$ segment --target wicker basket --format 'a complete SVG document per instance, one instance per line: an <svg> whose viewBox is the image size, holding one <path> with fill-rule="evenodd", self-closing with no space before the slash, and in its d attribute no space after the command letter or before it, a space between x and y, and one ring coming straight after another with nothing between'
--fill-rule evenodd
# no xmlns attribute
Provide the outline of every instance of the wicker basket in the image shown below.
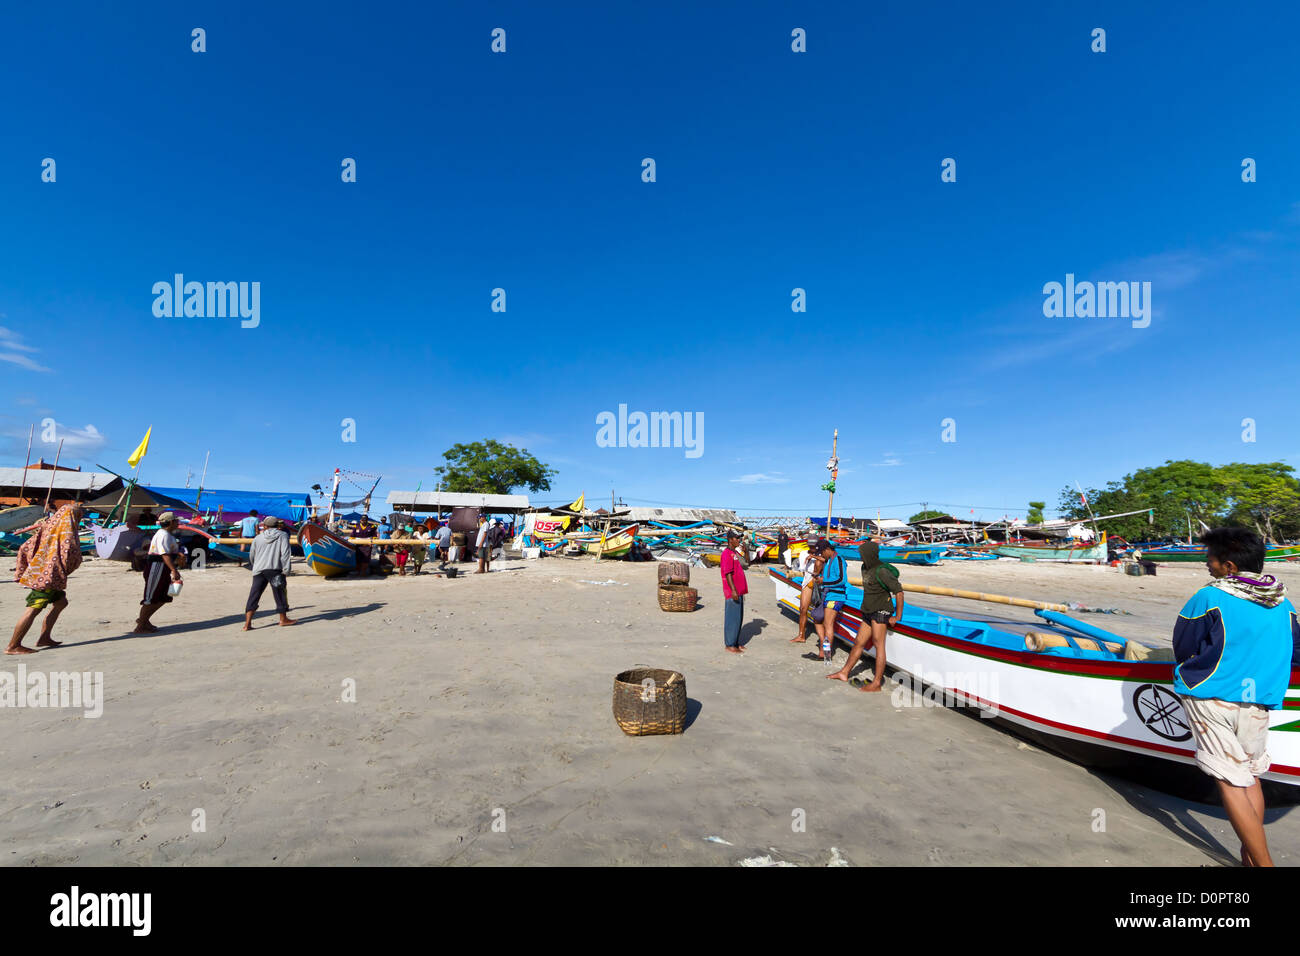
<svg viewBox="0 0 1300 956"><path fill-rule="evenodd" d="M649 668L637 668L619 673L614 680L613 711L616 722L625 734L633 736L672 734L682 733L685 727L687 698L684 676L675 671Z"/></svg>
<svg viewBox="0 0 1300 956"><path fill-rule="evenodd" d="M689 584L690 571L687 563L682 561L659 562L658 569L658 581L660 585L684 585Z"/></svg>
<svg viewBox="0 0 1300 956"><path fill-rule="evenodd" d="M688 612L696 609L698 600L698 593L697 589L684 585L661 585L658 589L658 599L661 609L665 611L683 611Z"/></svg>

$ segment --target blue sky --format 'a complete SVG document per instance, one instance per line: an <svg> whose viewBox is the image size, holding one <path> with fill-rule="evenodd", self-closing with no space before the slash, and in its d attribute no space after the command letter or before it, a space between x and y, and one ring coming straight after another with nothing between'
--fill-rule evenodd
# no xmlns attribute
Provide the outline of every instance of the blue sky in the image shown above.
<svg viewBox="0 0 1300 956"><path fill-rule="evenodd" d="M759 513L823 513L831 434L840 429L839 511L907 516L922 501L994 519L1078 481L1092 486L1169 458L1299 462L1295 303L1300 296L1300 128L1295 121L1294 7L1092 4L922 7L744 2L728 4L409 4L374 13L353 5L151 4L8 8L0 15L0 65L6 91L0 155L0 462L21 465L29 424L53 417L72 463L120 469L149 424L154 427L144 482L178 486L212 454L207 486L301 491L339 467L386 476L380 490L434 486L433 470L452 443L494 437L522 445L561 472L546 500L588 499L731 507ZM1152 282L1153 319L1144 330L1121 318L1045 318L1042 285L1070 274L1089 280ZM236 318L155 317L151 287L179 272L188 280L261 282L261 324L244 330ZM682 449L597 447L596 415L618 409L704 413L703 455L688 459ZM357 159L357 183L340 181L343 157ZM207 53L191 52L191 28L206 29ZM1242 158L1257 160L1258 182L1241 182ZM939 181L943 158L957 160L957 182ZM792 289L806 289L807 313L791 313ZM1106 53L1090 51L1092 28L1106 29ZM807 53L790 50L793 28L807 30ZM1242 418L1256 420L1257 442L1242 443ZM506 29L506 53L490 52L495 27ZM41 182L43 158L56 160L57 182ZM657 182L641 182L643 158L655 159ZM342 419L356 420L356 443L342 442ZM507 312L490 311L496 287L506 289ZM956 421L956 442L940 440L946 418Z"/></svg>

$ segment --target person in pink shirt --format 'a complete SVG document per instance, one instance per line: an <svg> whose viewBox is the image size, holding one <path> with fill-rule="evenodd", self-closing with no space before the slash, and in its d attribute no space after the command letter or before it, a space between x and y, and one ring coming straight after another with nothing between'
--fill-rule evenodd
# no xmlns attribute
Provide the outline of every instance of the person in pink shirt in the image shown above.
<svg viewBox="0 0 1300 956"><path fill-rule="evenodd" d="M744 597L748 590L743 564L737 549L740 542L739 536L734 532L727 535L727 545L721 556L721 571L724 599L724 641L726 652L742 654L744 649L740 644L740 633L743 622Z"/></svg>

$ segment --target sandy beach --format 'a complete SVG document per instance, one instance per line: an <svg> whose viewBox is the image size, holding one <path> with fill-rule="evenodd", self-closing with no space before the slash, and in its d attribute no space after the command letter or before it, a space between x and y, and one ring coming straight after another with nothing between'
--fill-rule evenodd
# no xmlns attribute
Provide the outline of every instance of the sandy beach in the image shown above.
<svg viewBox="0 0 1300 956"><path fill-rule="evenodd" d="M896 708L888 694L868 695L824 678L825 666L801 658L792 621L777 611L764 565L751 567L744 656L723 653L718 571L692 569L703 606L689 614L661 612L656 601L656 565L550 558L506 561L487 576L323 580L296 563L289 590L298 628L277 628L268 595L254 632L240 632L249 572L228 566L186 572L183 596L156 615L157 635L130 635L142 581L122 564L89 559L71 580L58 649L0 661L2 670L103 672L103 716L87 719L80 710L6 708L0 771L0 829L8 865L325 864L593 865L616 864L733 865L759 856L806 866L842 859L853 865L1214 865L1231 863L1238 846L1221 809L1180 800L1070 764L966 713L938 708ZM1162 567L1156 577L1131 577L1107 567L950 561L933 568L903 568L904 581L1125 609L1129 615L1088 615L1093 622L1149 644L1167 643L1176 611L1206 577L1202 566ZM681 736L629 738L611 718L613 675L638 665L673 668L685 674L692 722ZM1272 808L1267 833L1277 863L1292 864L1300 850L1300 813ZM1031 611L908 595L935 610L1032 620ZM1 562L0 615L8 629L19 615L25 591L11 582L13 558ZM1268 568L1296 588L1300 567Z"/></svg>

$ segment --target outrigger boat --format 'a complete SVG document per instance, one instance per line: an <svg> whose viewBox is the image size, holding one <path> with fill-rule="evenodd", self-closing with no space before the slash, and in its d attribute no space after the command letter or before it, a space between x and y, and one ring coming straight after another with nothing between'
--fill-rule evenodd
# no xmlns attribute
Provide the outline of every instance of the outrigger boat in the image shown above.
<svg viewBox="0 0 1300 956"><path fill-rule="evenodd" d="M1050 544L1010 543L1000 544L994 549L997 554L1005 557L1030 558L1036 561L1050 561L1070 563L1106 563L1108 556L1106 536L1104 532L1098 542L1071 544Z"/></svg>
<svg viewBox="0 0 1300 956"><path fill-rule="evenodd" d="M298 530L298 538L303 550L306 563L318 575L328 578L346 574L354 570L357 565L357 551L343 538L321 526L308 523L302 525Z"/></svg>
<svg viewBox="0 0 1300 956"><path fill-rule="evenodd" d="M631 549L639 529L639 525L632 525L617 532L606 535L597 535L592 539L581 541L581 547L586 553L598 557L620 557L626 555Z"/></svg>
<svg viewBox="0 0 1300 956"><path fill-rule="evenodd" d="M888 666L908 676L914 690L934 699L979 709L981 715L1057 754L1084 765L1135 779L1160 790L1199 800L1213 799L1213 781L1195 766L1195 747L1187 713L1172 688L1174 663L1170 660L1126 660L1126 643L1086 639L1080 635L1107 633L1077 622L1067 625L1075 634L1056 630L1049 639L1063 646L1043 646L1043 630L1015 634L1013 622L990 623L944 616L907 602L901 621L891 630L888 646ZM1269 801L1300 803L1300 669L1293 669L1284 707L1270 712L1269 748L1273 763L1263 779ZM850 585L848 600L837 618L835 639L852 646L861 625L861 590ZM779 608L797 616L802 577L781 569L769 569ZM1070 622L1066 616L1039 610L1045 622ZM862 658L875 657L869 642Z"/></svg>
<svg viewBox="0 0 1300 956"><path fill-rule="evenodd" d="M881 545L879 549L879 554L882 561L915 565L937 565L947 551L947 547L942 545L890 546ZM847 561L860 561L859 547L863 542L854 542L847 544L835 544L836 553Z"/></svg>
<svg viewBox="0 0 1300 956"><path fill-rule="evenodd" d="M1169 563L1206 563L1206 550L1204 546L1186 545L1168 545L1149 548L1136 547L1141 559ZM1272 545L1267 548L1265 561L1300 561L1300 545Z"/></svg>

